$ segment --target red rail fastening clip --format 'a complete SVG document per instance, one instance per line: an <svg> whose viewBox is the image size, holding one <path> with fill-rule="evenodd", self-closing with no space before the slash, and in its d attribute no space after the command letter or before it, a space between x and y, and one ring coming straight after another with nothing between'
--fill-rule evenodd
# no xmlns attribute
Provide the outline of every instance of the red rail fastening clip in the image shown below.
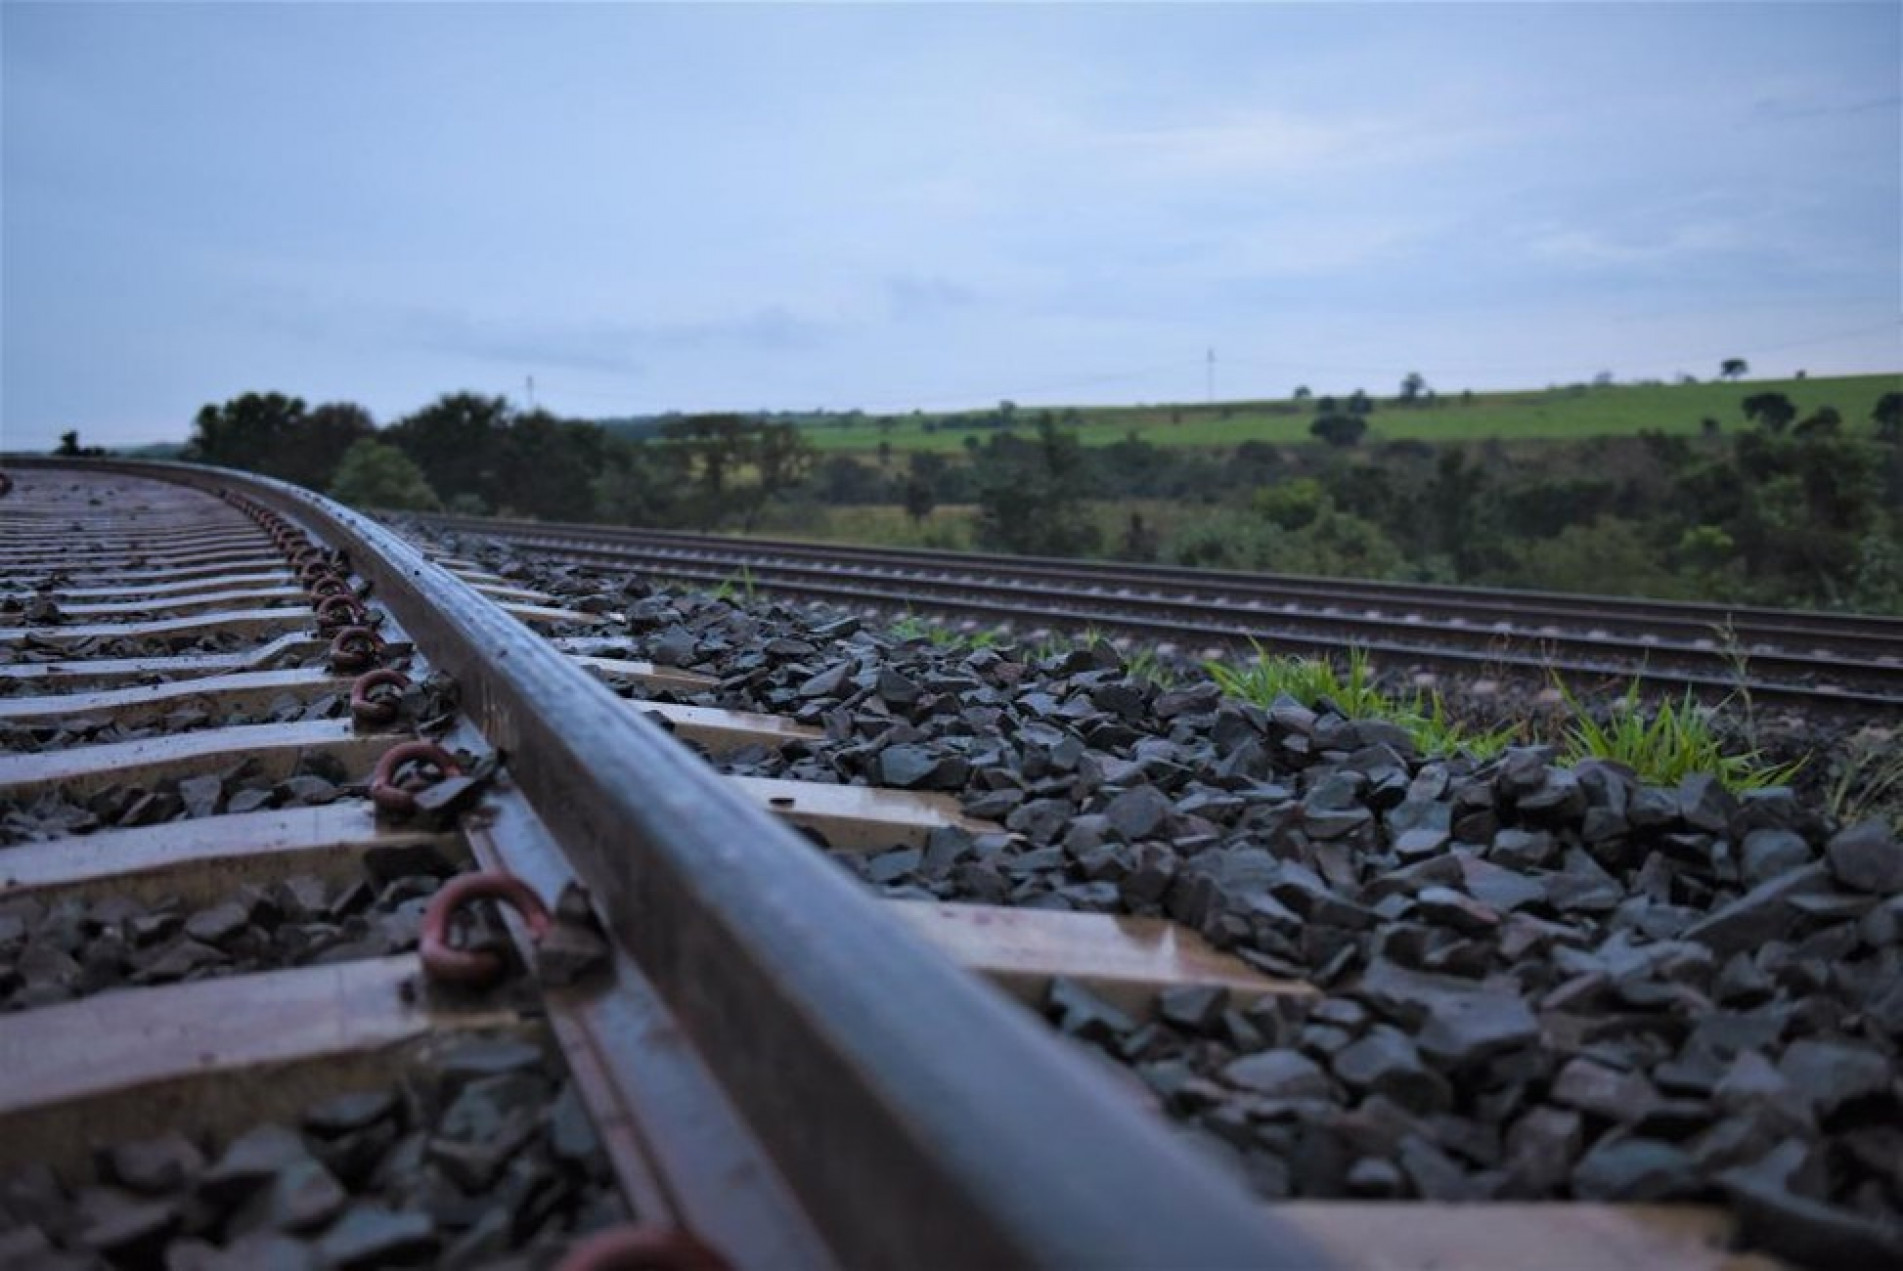
<svg viewBox="0 0 1903 1271"><path fill-rule="evenodd" d="M297 569L296 574L299 582L308 588L318 581L329 578L341 578L341 576L332 564L327 560L311 559Z"/></svg>
<svg viewBox="0 0 1903 1271"><path fill-rule="evenodd" d="M632 1224L596 1233L568 1249L555 1271L731 1271L729 1262L686 1229L653 1224Z"/></svg>
<svg viewBox="0 0 1903 1271"><path fill-rule="evenodd" d="M368 625L369 615L363 605L352 595L330 595L318 602L315 607L316 618L320 631L334 630L340 627L362 627Z"/></svg>
<svg viewBox="0 0 1903 1271"><path fill-rule="evenodd" d="M330 570L321 570L308 580L300 578L306 587L307 592L316 600L321 600L330 596L356 596L347 579Z"/></svg>
<svg viewBox="0 0 1903 1271"><path fill-rule="evenodd" d="M398 744L384 753L373 772L369 792L371 799L380 809L397 814L408 814L416 809L416 794L411 785L422 788L444 778L462 776L462 770L449 753L435 743L418 740ZM402 783L398 782L398 772L405 764L432 766L440 775L436 778L418 780L419 773Z"/></svg>
<svg viewBox="0 0 1903 1271"><path fill-rule="evenodd" d="M327 656L332 671L345 674L362 672L373 666L383 647L382 639L370 628L362 626L347 626L335 633Z"/></svg>
<svg viewBox="0 0 1903 1271"><path fill-rule="evenodd" d="M395 720L399 711L398 701L390 696L371 697L370 690L387 686L402 691L410 686L409 678L393 668L382 668L370 671L358 677L352 685L350 700L350 708L354 720L365 725L378 725L387 724Z"/></svg>
<svg viewBox="0 0 1903 1271"><path fill-rule="evenodd" d="M455 913L470 900L491 899L507 903L522 916L532 940L540 941L553 922L549 910L531 888L518 877L498 871L460 874L445 884L433 897L423 917L418 948L425 974L435 981L475 986L493 983L504 970L503 960L492 951L456 948L448 943L449 926Z"/></svg>

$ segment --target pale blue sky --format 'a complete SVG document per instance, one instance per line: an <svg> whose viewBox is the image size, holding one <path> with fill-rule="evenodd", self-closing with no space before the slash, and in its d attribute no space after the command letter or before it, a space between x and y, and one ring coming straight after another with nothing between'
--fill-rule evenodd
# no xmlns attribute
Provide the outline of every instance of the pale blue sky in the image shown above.
<svg viewBox="0 0 1903 1271"><path fill-rule="evenodd" d="M1019 402L1200 400L1212 345L1219 397L1367 388L1386 394L1412 369L1443 390L1712 372L1730 354L1769 374L1903 369L1903 7L1895 3L880 6L30 4L0 3L4 161L0 191L0 445L40 449L68 426L101 443L183 439L198 405L256 388L364 403L385 423L450 389L504 393L584 417L676 409L854 407L883 411Z"/></svg>

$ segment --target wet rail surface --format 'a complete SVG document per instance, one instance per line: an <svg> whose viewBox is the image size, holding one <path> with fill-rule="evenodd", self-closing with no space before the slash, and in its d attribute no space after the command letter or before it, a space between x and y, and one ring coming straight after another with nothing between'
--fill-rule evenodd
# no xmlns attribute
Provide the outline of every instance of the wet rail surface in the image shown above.
<svg viewBox="0 0 1903 1271"><path fill-rule="evenodd" d="M808 731L790 720L681 707L632 708L596 677L666 688L694 677L617 655L568 656L524 626L590 618L460 561L433 562L366 519L286 487L225 473L21 466L0 509L0 950L0 1156L0 1250L132 1266L179 1248L209 1267L302 1256L314 1265L473 1264L511 1252L563 1266L1344 1266L1529 1265L1558 1248L1610 1265L1769 1265L1725 1252L1724 1212L1695 1206L1258 1203L1174 1139L1147 1110L1018 1006L1068 978L1139 1014L1162 989L1217 988L1239 999L1310 991L1272 979L1163 921L872 900L816 854L803 829L837 852L915 841L965 818L954 802L900 791L720 778L647 716L705 749L798 742Z"/></svg>
<svg viewBox="0 0 1903 1271"><path fill-rule="evenodd" d="M9 1013L0 1016L8 1238L22 1251L136 1262L185 1239L198 1254L255 1259L275 1241L302 1242L323 1265L481 1260L524 1243L532 1255L575 1257L590 1233L654 1245L657 1266L1024 1265L1299 1264L1314 1247L1187 1150L1025 1013L966 972L863 894L773 814L787 796L735 788L499 606L359 516L274 484L190 472L165 485L125 473L19 466L0 512L0 568L6 580L0 786L9 842L1 851ZM828 807L817 797L798 810L850 824L889 810ZM683 719L715 737L734 720Z"/></svg>
<svg viewBox="0 0 1903 1271"><path fill-rule="evenodd" d="M1765 700L1820 701L1858 710L1903 710L1903 617L1844 615L1587 596L1250 575L1150 566L880 549L588 526L431 515L416 518L430 527L480 535L556 557L637 568L710 585L741 581L782 594L1027 626L1087 626L1200 649L1251 645L1300 653L1330 652L1351 643L1386 661L1481 677L1509 673L1638 678L1659 686L1720 696L1744 689Z"/></svg>

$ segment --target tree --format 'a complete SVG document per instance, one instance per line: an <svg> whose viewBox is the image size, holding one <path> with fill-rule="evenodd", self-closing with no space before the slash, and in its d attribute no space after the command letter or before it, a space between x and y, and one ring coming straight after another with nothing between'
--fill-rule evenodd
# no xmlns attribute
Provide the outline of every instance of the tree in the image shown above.
<svg viewBox="0 0 1903 1271"><path fill-rule="evenodd" d="M1304 401L1310 399L1313 395L1311 389L1306 385L1299 385L1294 390L1292 396L1294 401Z"/></svg>
<svg viewBox="0 0 1903 1271"><path fill-rule="evenodd" d="M76 457L82 453L79 443L79 434L77 430L69 430L60 435L58 448L54 452L56 456L67 457Z"/></svg>
<svg viewBox="0 0 1903 1271"><path fill-rule="evenodd" d="M1359 416L1365 416L1372 413L1374 408L1373 401L1364 390L1357 388L1347 401L1346 408L1349 413Z"/></svg>
<svg viewBox="0 0 1903 1271"><path fill-rule="evenodd" d="M1742 401L1742 410L1747 418L1758 422L1766 429L1774 433L1782 432L1796 416L1796 407L1783 393L1767 392L1749 396Z"/></svg>
<svg viewBox="0 0 1903 1271"><path fill-rule="evenodd" d="M1023 554L1080 555L1097 547L1098 534L1084 515L1080 500L1086 495L1084 451L1075 433L1062 432L1049 417L1038 420L1035 437L1027 439L1008 434L994 435L974 459L974 476L978 491L979 515L976 536L983 547Z"/></svg>
<svg viewBox="0 0 1903 1271"><path fill-rule="evenodd" d="M1426 381L1418 371L1412 371L1405 376L1401 384L1399 401L1404 405L1413 405L1417 403L1426 388Z"/></svg>
<svg viewBox="0 0 1903 1271"><path fill-rule="evenodd" d="M594 480L603 469L606 435L597 424L561 419L542 409L512 416L497 441L499 451L496 502L498 510L539 519L588 520L594 515Z"/></svg>
<svg viewBox="0 0 1903 1271"><path fill-rule="evenodd" d="M1366 432L1368 426L1365 418L1358 414L1335 413L1320 415L1311 423L1310 430L1312 435L1332 446L1347 448L1355 446Z"/></svg>
<svg viewBox="0 0 1903 1271"><path fill-rule="evenodd" d="M950 467L942 455L919 451L909 455L909 472L902 489L902 501L907 514L915 524L922 523L935 508L939 495L939 487Z"/></svg>
<svg viewBox="0 0 1903 1271"><path fill-rule="evenodd" d="M374 420L366 409L353 403L337 402L318 406L286 430L274 472L283 478L316 491L330 487L343 456L359 441L375 434Z"/></svg>
<svg viewBox="0 0 1903 1271"><path fill-rule="evenodd" d="M503 504L502 480L507 470L503 441L512 416L506 399L464 392L448 394L397 422L384 432L385 439L401 448L420 467L433 488L450 504L468 506L473 501L488 510Z"/></svg>
<svg viewBox="0 0 1903 1271"><path fill-rule="evenodd" d="M338 501L365 509L434 511L441 509L441 501L431 488L419 466L396 446L366 437L355 442L341 457L329 493Z"/></svg>
<svg viewBox="0 0 1903 1271"><path fill-rule="evenodd" d="M1749 369L1747 361L1741 358L1727 358L1721 364L1720 377L1733 382L1748 373Z"/></svg>
<svg viewBox="0 0 1903 1271"><path fill-rule="evenodd" d="M1797 435L1804 436L1836 433L1841 427L1841 413L1835 408L1828 405L1822 405L1813 414L1798 422L1794 430Z"/></svg>
<svg viewBox="0 0 1903 1271"><path fill-rule="evenodd" d="M183 455L187 460L248 470L274 476L284 476L283 463L290 446L291 433L303 420L307 406L302 399L274 392L265 394L250 392L219 405L210 403L201 408L194 420L194 431Z"/></svg>
<svg viewBox="0 0 1903 1271"><path fill-rule="evenodd" d="M1903 392L1892 391L1884 394L1878 401L1873 409L1871 417L1876 424L1878 438L1890 443L1903 439Z"/></svg>

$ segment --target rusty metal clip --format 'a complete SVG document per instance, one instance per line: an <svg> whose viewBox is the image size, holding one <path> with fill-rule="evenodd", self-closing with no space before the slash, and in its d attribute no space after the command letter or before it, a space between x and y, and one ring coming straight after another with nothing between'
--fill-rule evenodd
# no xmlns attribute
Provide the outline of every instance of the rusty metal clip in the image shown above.
<svg viewBox="0 0 1903 1271"><path fill-rule="evenodd" d="M435 743L418 740L398 744L383 754L373 772L369 792L371 798L381 810L405 816L416 809L416 792L397 781L397 774L404 764L426 764L434 767L440 775L435 780L462 775L462 770L451 755ZM431 781L422 781L421 785L429 785Z"/></svg>
<svg viewBox="0 0 1903 1271"><path fill-rule="evenodd" d="M341 627L367 627L370 623L370 617L364 606L353 595L330 595L317 602L315 609L319 631L334 630Z"/></svg>
<svg viewBox="0 0 1903 1271"><path fill-rule="evenodd" d="M402 691L410 687L410 681L404 674L392 668L383 668L370 671L359 676L351 686L350 707L353 718L358 723L370 726L387 724L395 720L399 712L398 702L388 697L370 697L370 690L388 685Z"/></svg>
<svg viewBox="0 0 1903 1271"><path fill-rule="evenodd" d="M329 665L333 671L346 674L365 671L373 666L383 647L383 642L376 632L365 626L346 626L334 634L328 653Z"/></svg>
<svg viewBox="0 0 1903 1271"><path fill-rule="evenodd" d="M651 1224L631 1224L599 1232L570 1247L555 1271L730 1271L730 1263L689 1231L682 1228Z"/></svg>
<svg viewBox="0 0 1903 1271"><path fill-rule="evenodd" d="M492 899L509 904L522 916L532 940L540 940L551 924L551 914L538 896L523 880L499 870L461 874L444 885L433 897L423 917L418 949L426 976L440 982L479 986L494 982L504 970L502 959L492 951L460 949L448 943L449 926L455 913L471 900Z"/></svg>
<svg viewBox="0 0 1903 1271"><path fill-rule="evenodd" d="M354 598L355 594L347 580L332 571L319 571L315 577L305 582L307 592L317 601L332 596L348 596Z"/></svg>

